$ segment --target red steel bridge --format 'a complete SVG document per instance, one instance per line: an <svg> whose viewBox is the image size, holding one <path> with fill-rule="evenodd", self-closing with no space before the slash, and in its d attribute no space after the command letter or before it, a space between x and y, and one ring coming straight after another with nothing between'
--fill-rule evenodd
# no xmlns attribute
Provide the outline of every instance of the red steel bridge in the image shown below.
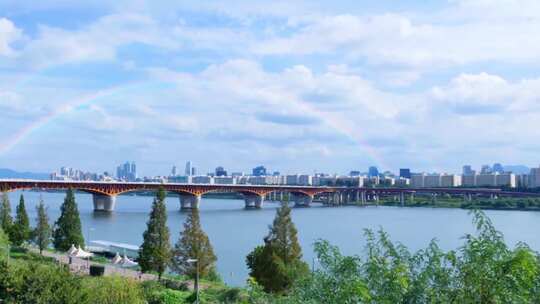
<svg viewBox="0 0 540 304"><path fill-rule="evenodd" d="M199 208L201 196L208 193L229 193L233 192L243 194L246 208L261 208L265 199L277 201L283 199L283 194L289 194L297 206L309 206L316 195L324 204L337 205L352 203L364 204L369 201L378 201L380 196L393 196L404 204L406 195L409 195L413 200L416 193L429 194L435 196L443 194L456 195L461 195L467 200L471 200L473 196L479 196L496 198L501 196L512 197L540 197L540 194L523 192L505 191L498 189L468 188L393 188L387 187L383 188L347 187L307 186L273 185L244 185L204 184L154 183L132 182L111 182L22 180L0 180L0 192L23 190L64 190L71 189L86 192L93 195L94 211L114 211L116 196L123 193L157 191L160 187L170 193L175 193L179 195L182 209Z"/></svg>

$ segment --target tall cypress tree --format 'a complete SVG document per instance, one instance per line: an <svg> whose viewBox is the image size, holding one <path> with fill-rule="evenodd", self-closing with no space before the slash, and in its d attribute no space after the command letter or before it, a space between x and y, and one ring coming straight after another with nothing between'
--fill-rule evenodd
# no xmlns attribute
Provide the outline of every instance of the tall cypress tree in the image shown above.
<svg viewBox="0 0 540 304"><path fill-rule="evenodd" d="M61 207L61 214L55 223L55 229L53 233L53 244L56 249L62 251L67 251L72 245L79 246L84 246L84 238L82 233L80 217L75 198L74 193L72 189L68 189L64 202Z"/></svg>
<svg viewBox="0 0 540 304"><path fill-rule="evenodd" d="M268 292L279 293L283 293L287 291L297 279L309 272L308 265L302 259L302 254L297 235L297 231L291 217L291 209L286 202L283 202L281 207L277 211L276 216L270 229L268 236L264 239L264 245L256 247L246 258L247 265L250 270L250 276L254 278Z"/></svg>
<svg viewBox="0 0 540 304"><path fill-rule="evenodd" d="M160 188L158 191L154 200L147 224L147 229L143 234L143 243L139 250L139 264L143 272L154 271L158 272L159 280L170 262L171 252L170 243L170 237L169 230L167 226L167 217L165 201L166 193L164 189Z"/></svg>
<svg viewBox="0 0 540 304"><path fill-rule="evenodd" d="M184 224L184 229L180 233L180 237L173 252L172 263L172 269L177 273L186 275L192 278L195 278L197 271L197 265L199 269L199 275L202 277L208 276L209 273L214 270L215 264L217 258L214 252L208 237L201 227L199 213L198 209L192 209L187 218ZM189 263L187 259L197 259L197 264Z"/></svg>
<svg viewBox="0 0 540 304"><path fill-rule="evenodd" d="M12 223L11 211L11 207L9 199L7 192L3 192L2 195L2 200L0 206L0 225L6 235L10 236L9 235L11 231Z"/></svg>
<svg viewBox="0 0 540 304"><path fill-rule="evenodd" d="M11 235L11 239L12 243L16 246L20 246L26 241L30 240L30 231L31 233L28 215L26 211L24 199L23 195L21 194L19 203L16 208L16 217L12 227Z"/></svg>
<svg viewBox="0 0 540 304"><path fill-rule="evenodd" d="M46 208L43 202L42 198L40 198L40 204L36 207L37 211L36 227L34 231L34 242L38 245L41 255L43 250L47 248L50 243L51 235L51 228L49 224L49 220Z"/></svg>

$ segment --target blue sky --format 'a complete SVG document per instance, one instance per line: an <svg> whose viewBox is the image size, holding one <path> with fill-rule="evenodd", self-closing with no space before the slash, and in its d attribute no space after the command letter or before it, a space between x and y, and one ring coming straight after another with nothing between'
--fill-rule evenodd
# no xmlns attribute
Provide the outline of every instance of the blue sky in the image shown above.
<svg viewBox="0 0 540 304"><path fill-rule="evenodd" d="M181 167L189 159L205 173L220 165L232 171L247 171L260 164L285 173L306 172L344 173L374 165L394 171L403 166L417 171L458 172L464 163L475 165L497 162L535 166L539 163L540 129L540 57L540 2L531 0L363 1L75 1L62 0L33 2L1 0L0 13L0 167L47 172L64 165L94 171L114 170L115 165L126 160L135 160L143 174L168 174L173 164Z"/></svg>

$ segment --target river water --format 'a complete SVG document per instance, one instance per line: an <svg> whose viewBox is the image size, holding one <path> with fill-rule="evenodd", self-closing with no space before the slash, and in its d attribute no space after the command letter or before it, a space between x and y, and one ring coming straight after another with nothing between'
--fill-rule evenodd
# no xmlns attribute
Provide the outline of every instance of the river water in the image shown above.
<svg viewBox="0 0 540 304"><path fill-rule="evenodd" d="M293 209L292 216L298 230L305 261L312 265L313 259L313 242L318 239L325 239L338 246L344 254L362 254L364 246L363 228L377 229L381 227L390 234L392 240L401 242L411 249L416 250L426 247L431 239L436 238L443 250L456 249L463 243L462 236L475 231L467 210L438 208L362 207L353 206L335 207L325 207L315 204L310 208L301 208ZM244 204L243 200L223 199L202 199L200 210L202 227L209 236L218 259L217 268L227 285L244 286L248 271L245 264L245 256L256 246L261 244L275 215L276 203L265 203L263 210L243 210ZM80 213L85 240L103 240L140 245L153 198L148 196L121 195L117 197L116 209L111 215L93 214L92 195L78 192L76 198ZM540 212L514 211L486 211L498 230L503 233L508 243L513 246L520 241L525 242L535 250L540 251ZM60 207L64 198L64 193L53 193L23 192L18 191L9 193L13 211L18 202L20 193L24 193L27 210L33 224L36 216L35 208L41 194L47 207L51 223L60 215ZM171 241L175 243L187 214L179 212L179 201L177 197L167 197L168 222L171 232Z"/></svg>

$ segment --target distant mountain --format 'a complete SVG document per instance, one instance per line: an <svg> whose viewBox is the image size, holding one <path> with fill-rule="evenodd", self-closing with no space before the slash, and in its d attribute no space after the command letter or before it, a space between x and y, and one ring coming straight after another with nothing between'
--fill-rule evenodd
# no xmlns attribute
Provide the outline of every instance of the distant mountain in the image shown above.
<svg viewBox="0 0 540 304"><path fill-rule="evenodd" d="M42 180L46 180L50 179L50 174L46 173L21 172L18 172L10 169L4 168L0 168L0 178L4 178L23 179L31 179Z"/></svg>
<svg viewBox="0 0 540 304"><path fill-rule="evenodd" d="M509 171L515 174L526 174L530 173L530 168L526 166L522 165L505 165L504 168L505 171Z"/></svg>

